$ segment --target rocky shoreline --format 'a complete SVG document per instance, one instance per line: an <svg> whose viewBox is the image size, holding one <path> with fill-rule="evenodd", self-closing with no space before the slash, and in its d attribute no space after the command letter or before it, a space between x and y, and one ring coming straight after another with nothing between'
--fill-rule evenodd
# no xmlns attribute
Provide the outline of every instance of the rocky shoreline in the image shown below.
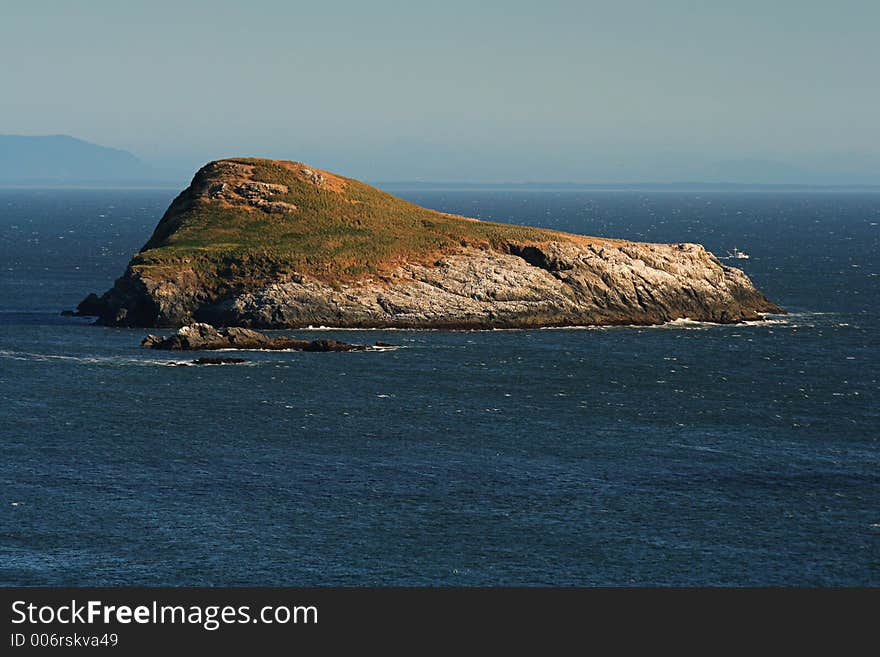
<svg viewBox="0 0 880 657"><path fill-rule="evenodd" d="M403 264L383 278L333 284L302 276L281 276L269 283L242 284L233 292L202 281L191 271L160 281L131 269L101 298L91 295L78 307L78 315L96 315L103 325L175 327L195 322L263 329L302 328L313 326L368 328L476 329L600 325L652 325L682 319L726 324L760 320L763 314L784 312L756 290L744 272L723 264L698 244L627 244L583 247L574 244L553 243L530 247L525 256L464 247L427 265L415 262Z"/></svg>

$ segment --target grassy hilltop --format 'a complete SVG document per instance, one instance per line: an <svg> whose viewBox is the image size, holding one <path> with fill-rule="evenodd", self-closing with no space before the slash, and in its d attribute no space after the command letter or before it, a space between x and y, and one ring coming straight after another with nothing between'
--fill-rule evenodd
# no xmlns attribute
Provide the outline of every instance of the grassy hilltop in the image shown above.
<svg viewBox="0 0 880 657"><path fill-rule="evenodd" d="M294 162L238 157L209 163L197 173L191 186L177 197L140 253L132 260L131 267L156 277L163 269L174 270L186 265L204 275L207 269L274 263L276 267L330 281L348 280L379 273L404 261L429 261L462 245L505 251L509 244L530 244L558 241L588 243L589 238L548 230L475 220L425 209L355 180L335 175Z"/></svg>

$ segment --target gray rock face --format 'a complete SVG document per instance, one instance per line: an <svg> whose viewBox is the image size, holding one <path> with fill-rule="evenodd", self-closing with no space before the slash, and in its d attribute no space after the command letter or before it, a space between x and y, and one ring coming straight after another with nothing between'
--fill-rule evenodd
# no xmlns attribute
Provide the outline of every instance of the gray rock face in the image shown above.
<svg viewBox="0 0 880 657"><path fill-rule="evenodd" d="M319 326L352 327L457 328L499 328L580 325L658 324L681 318L724 323L759 319L762 312L782 312L757 291L743 271L724 265L698 244L648 244L612 241L587 245L557 242L534 246L509 245L503 251L465 247L430 264L406 262L386 276L335 285L293 274L261 287L217 294L200 286L197 279L185 273L170 281L154 282L132 274L122 278L106 298L100 321L107 324L177 326L199 320L219 326L270 328ZM199 328L198 340L214 339L207 329ZM193 340L189 333L181 339Z"/></svg>
<svg viewBox="0 0 880 657"><path fill-rule="evenodd" d="M187 350L205 350L220 349L229 347L231 342L226 336L210 325L203 323L195 323L180 328L175 335L165 338L149 334L141 343L143 347L158 349Z"/></svg>
<svg viewBox="0 0 880 657"><path fill-rule="evenodd" d="M270 200L273 195L287 192L288 188L284 185L261 182L247 181L242 179L237 183L220 182L209 185L204 191L203 196L208 199L215 201L222 201L232 206L241 205L249 205L272 214L280 214L293 212L297 210L297 206L289 203ZM229 176L247 176L248 166L229 163L220 163L215 166L224 169Z"/></svg>

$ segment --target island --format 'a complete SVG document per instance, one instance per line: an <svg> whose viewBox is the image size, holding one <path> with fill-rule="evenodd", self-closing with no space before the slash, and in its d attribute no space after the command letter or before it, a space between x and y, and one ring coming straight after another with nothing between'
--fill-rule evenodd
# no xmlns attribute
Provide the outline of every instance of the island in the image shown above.
<svg viewBox="0 0 880 657"><path fill-rule="evenodd" d="M94 315L102 326L179 327L201 322L212 326L272 329L313 327L370 328L475 329L602 325L652 325L680 319L721 323L755 320L782 311L757 290L742 271L724 264L698 243L654 244L565 233L546 229L477 220L423 208L358 181L297 162L234 157L212 162L199 169L189 186L172 202L145 245L131 260L123 275L102 295L91 294L78 305L77 315Z"/></svg>

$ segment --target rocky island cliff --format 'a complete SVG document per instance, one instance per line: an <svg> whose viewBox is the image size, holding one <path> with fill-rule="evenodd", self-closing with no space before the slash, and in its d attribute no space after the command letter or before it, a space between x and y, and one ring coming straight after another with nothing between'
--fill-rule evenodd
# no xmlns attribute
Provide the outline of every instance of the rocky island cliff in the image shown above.
<svg viewBox="0 0 880 657"><path fill-rule="evenodd" d="M698 244L652 244L569 234L550 230L475 220L422 208L360 182L294 162L257 159L227 159L209 163L197 172L190 186L173 201L150 238L111 289L99 297L92 293L78 305L78 314L98 316L98 323L117 326L177 327L195 322L257 328L294 328L310 326L432 328L503 328L580 325L658 324L682 318L723 323L760 319L761 313L781 311L754 287L743 271L727 266Z"/></svg>

